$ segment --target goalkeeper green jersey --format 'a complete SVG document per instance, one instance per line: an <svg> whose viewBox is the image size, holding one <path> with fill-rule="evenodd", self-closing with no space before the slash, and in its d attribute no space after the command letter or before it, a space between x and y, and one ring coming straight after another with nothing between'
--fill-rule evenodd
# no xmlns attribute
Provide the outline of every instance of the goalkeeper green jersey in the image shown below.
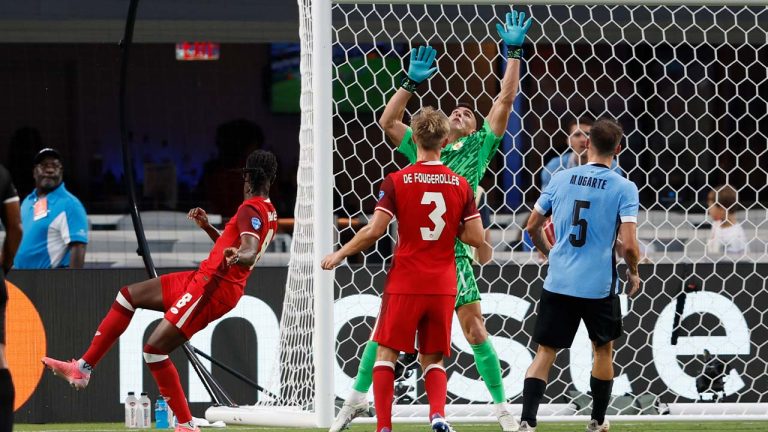
<svg viewBox="0 0 768 432"><path fill-rule="evenodd" d="M441 160L445 166L466 179L475 193L479 183L485 172L503 137L494 134L487 120L484 120L482 128L447 145L441 150ZM417 161L417 147L412 138L412 130L409 126L397 150L406 156L411 164ZM471 247L456 239L455 250L456 258L468 258L472 257Z"/></svg>

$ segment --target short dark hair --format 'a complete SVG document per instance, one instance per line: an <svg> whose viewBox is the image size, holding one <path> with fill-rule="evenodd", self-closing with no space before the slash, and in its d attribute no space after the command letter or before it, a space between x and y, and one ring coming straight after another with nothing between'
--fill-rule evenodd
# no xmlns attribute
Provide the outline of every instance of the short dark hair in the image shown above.
<svg viewBox="0 0 768 432"><path fill-rule="evenodd" d="M277 160L274 154L268 151L262 150L254 150L248 157L243 172L250 174L249 181L252 191L257 191L263 188L269 189L270 185L274 182L277 172Z"/></svg>
<svg viewBox="0 0 768 432"><path fill-rule="evenodd" d="M469 110L473 113L476 123L476 129L478 130L483 127L483 118L478 113L475 109L475 106L467 101L458 101L454 109L459 108L464 108Z"/></svg>
<svg viewBox="0 0 768 432"><path fill-rule="evenodd" d="M614 151L617 145L619 145L623 136L623 130L620 124L613 119L605 118L601 118L592 125L590 133L590 141L592 146L594 146L597 152L602 155L613 154Z"/></svg>
<svg viewBox="0 0 768 432"><path fill-rule="evenodd" d="M573 126L582 124L584 125L593 126L594 122L593 118L591 116L584 114L585 115L576 116L571 118L565 123L564 130L566 135L570 136Z"/></svg>

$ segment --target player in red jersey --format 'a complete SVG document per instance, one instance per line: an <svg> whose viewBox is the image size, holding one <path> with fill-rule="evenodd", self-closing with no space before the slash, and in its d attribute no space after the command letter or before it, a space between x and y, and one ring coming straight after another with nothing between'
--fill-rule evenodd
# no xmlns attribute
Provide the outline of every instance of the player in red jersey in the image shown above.
<svg viewBox="0 0 768 432"><path fill-rule="evenodd" d="M414 353L417 334L421 365L423 369L433 431L450 431L444 412L447 389L447 380L442 357L450 355L451 324L457 289L454 247L456 238L476 248L483 244L484 233L471 188L466 180L440 163L440 151L447 142L450 126L446 115L427 106L412 118L413 139L417 144L417 163L387 176L382 184L377 205L371 222L357 233L353 239L336 252L325 257L321 264L324 269L331 270L346 258L371 246L385 233L388 225L395 216L398 220L398 242L386 283L380 313L372 338L378 343L377 359L373 371L374 397L378 422L377 432L391 431L391 408L393 399L395 363L400 351Z"/></svg>
<svg viewBox="0 0 768 432"><path fill-rule="evenodd" d="M165 312L164 318L153 331L143 349L144 358L162 394L178 419L177 432L200 431L194 424L176 369L167 355L209 324L234 308L242 295L246 281L253 267L266 249L277 229L277 214L268 197L270 186L276 176L277 164L275 156L269 152L258 150L251 153L243 170L244 186L244 201L221 233L211 226L204 211L198 208L189 211L189 217L208 233L215 243L207 259L202 262L197 270L167 274L122 288L108 313L99 326L89 348L80 359L65 362L45 357L41 361L58 376L64 379L77 389L86 388L93 369L128 326L136 308L142 308Z"/></svg>

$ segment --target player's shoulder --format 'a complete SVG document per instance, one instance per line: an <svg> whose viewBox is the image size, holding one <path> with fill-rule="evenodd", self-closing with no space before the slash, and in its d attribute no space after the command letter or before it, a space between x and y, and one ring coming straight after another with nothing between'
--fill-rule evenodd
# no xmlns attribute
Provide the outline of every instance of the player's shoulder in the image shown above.
<svg viewBox="0 0 768 432"><path fill-rule="evenodd" d="M612 183L616 184L619 189L628 191L632 192L633 191L637 193L638 189L635 183L622 175L613 170L609 170L609 175L611 179Z"/></svg>
<svg viewBox="0 0 768 432"><path fill-rule="evenodd" d="M555 185L567 179L574 175L579 175L581 166L576 167L566 168L565 169L557 170L552 176L550 180L550 184Z"/></svg>
<svg viewBox="0 0 768 432"><path fill-rule="evenodd" d="M266 212L274 210L274 207L269 197L255 196L244 201L240 206L239 211L246 209L250 209L258 211L264 211Z"/></svg>

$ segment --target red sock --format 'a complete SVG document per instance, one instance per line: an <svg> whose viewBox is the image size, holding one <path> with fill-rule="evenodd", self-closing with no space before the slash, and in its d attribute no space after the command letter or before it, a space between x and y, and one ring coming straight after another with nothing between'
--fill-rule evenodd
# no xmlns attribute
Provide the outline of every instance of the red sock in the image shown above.
<svg viewBox="0 0 768 432"><path fill-rule="evenodd" d="M428 366L425 372L425 388L430 407L429 419L431 420L435 414L445 418L445 406L447 395L447 377L446 372L443 366L436 364Z"/></svg>
<svg viewBox="0 0 768 432"><path fill-rule="evenodd" d="M177 418L179 424L191 421L192 417L176 368L166 354L148 344L144 346L144 358L158 386L160 394L166 398L168 404Z"/></svg>
<svg viewBox="0 0 768 432"><path fill-rule="evenodd" d="M116 299L105 317L99 326L90 346L86 352L82 357L91 367L95 367L129 325L134 313L134 308L132 305L132 300L127 287L123 287L118 294Z"/></svg>
<svg viewBox="0 0 768 432"><path fill-rule="evenodd" d="M392 429L391 415L394 392L394 369L395 365L391 362L383 361L376 361L373 370L372 378L373 378L374 399L377 421L377 432L381 431L384 428Z"/></svg>

